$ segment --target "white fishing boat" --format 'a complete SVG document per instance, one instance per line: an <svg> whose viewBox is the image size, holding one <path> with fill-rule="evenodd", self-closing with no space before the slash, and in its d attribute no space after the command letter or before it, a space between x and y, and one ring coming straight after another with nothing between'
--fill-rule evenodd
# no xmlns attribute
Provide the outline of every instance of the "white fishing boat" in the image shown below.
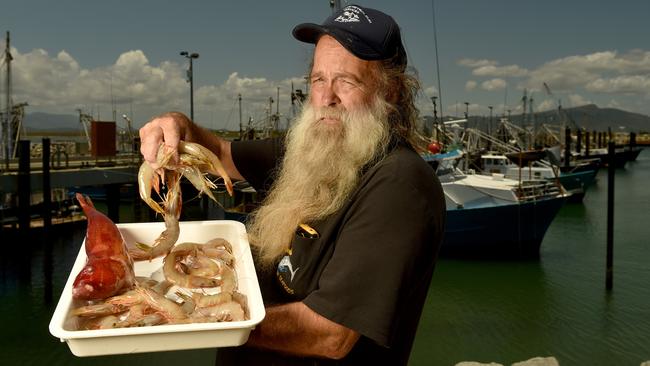
<svg viewBox="0 0 650 366"><path fill-rule="evenodd" d="M549 181L521 181L507 178L502 174L483 175L479 174L467 174L456 168L463 155L462 151L456 150L449 153L434 155L427 159L435 168L444 190L447 210L445 237L441 251L443 255L462 256L488 255L502 257L535 257L539 255L542 241L546 231L569 195L558 185Z"/></svg>

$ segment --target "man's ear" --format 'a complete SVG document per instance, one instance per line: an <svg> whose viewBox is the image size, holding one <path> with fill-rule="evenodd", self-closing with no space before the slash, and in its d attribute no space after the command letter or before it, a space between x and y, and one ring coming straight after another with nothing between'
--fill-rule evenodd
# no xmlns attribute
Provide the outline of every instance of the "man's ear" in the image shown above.
<svg viewBox="0 0 650 366"><path fill-rule="evenodd" d="M388 103L392 104L396 104L399 99L399 95L398 94L399 92L397 88L395 88L387 87L385 93L385 99Z"/></svg>

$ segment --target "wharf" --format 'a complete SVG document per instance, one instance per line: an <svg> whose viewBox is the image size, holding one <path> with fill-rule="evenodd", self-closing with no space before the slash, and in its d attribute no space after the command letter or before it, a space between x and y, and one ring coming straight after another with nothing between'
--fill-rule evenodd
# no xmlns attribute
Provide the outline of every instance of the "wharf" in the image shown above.
<svg viewBox="0 0 650 366"><path fill-rule="evenodd" d="M114 157L110 159L80 158L67 162L65 166L52 164L50 170L51 188L66 188L76 186L99 185L133 183L137 181L138 169L141 161L138 155L133 154ZM0 190L7 192L15 192L19 190L18 175L18 162L11 162L8 169L4 170L0 175ZM30 187L32 191L42 190L43 174L42 161L30 161Z"/></svg>
<svg viewBox="0 0 650 366"><path fill-rule="evenodd" d="M52 201L53 192L58 189L68 190L88 186L102 186L106 188L108 204L108 214L115 222L120 221L118 213L120 186L127 184L136 184L140 162L140 154L120 154L103 158L77 156L70 159L66 156L65 161L44 159L39 161L27 158L28 152L18 160L12 159L1 166L5 169L0 174L0 213L1 229L36 228L47 225L66 226L80 220L66 217L75 213L70 211L71 205L66 197L57 196L56 203ZM28 151L29 144L21 144L22 152ZM54 206L66 205L57 209ZM42 196L38 197L40 191Z"/></svg>

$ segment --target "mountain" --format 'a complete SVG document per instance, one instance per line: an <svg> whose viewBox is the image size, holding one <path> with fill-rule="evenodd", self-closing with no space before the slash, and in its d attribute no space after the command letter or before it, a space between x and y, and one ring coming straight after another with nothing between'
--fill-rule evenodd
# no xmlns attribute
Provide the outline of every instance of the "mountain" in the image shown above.
<svg viewBox="0 0 650 366"><path fill-rule="evenodd" d="M26 113L26 114L23 120L23 124L27 130L46 130L50 131L54 130L61 131L69 131L71 130L78 131L83 128L81 127L78 115L54 114L39 112L35 112L31 113Z"/></svg>
<svg viewBox="0 0 650 366"><path fill-rule="evenodd" d="M562 115L568 127L573 128L577 126L588 130L605 131L611 127L613 131L621 131L650 132L650 116L634 113L612 108L600 108L593 104L578 107L562 109ZM69 130L80 131L81 128L78 115L56 114L35 112L26 114L23 123L28 130ZM557 109L543 112L534 112L535 122L556 125L561 123ZM472 127L485 126L490 118L486 116L470 116L468 125ZM423 116L425 129L431 131L433 116ZM523 115L511 115L511 121L520 126ZM499 118L493 117L493 126ZM530 121L529 116L525 118Z"/></svg>
<svg viewBox="0 0 650 366"><path fill-rule="evenodd" d="M556 110L552 110L540 112L534 112L534 121L538 124L561 125L563 121L566 126L572 129L581 128L591 131L596 131L603 132L611 128L613 132L650 132L650 116L625 111L613 108L600 108L596 105L592 104L571 108L562 109L560 113ZM468 127L477 127L484 130L489 121L489 116L469 116ZM523 118L526 120L525 125L532 125L532 120L529 115L524 116L519 114L510 116L510 120L513 124L521 126ZM424 116L425 124L430 129L433 119L431 116ZM492 126L495 127L500 117L494 116L492 122Z"/></svg>
<svg viewBox="0 0 650 366"><path fill-rule="evenodd" d="M613 131L640 132L650 131L650 116L625 111L613 108L600 108L595 103L561 110L566 119L566 123L568 127L573 128L577 127L593 131L607 131L609 127ZM534 113L535 120L540 123L558 124L558 110ZM516 122L521 122L522 116L519 114L518 119L513 118Z"/></svg>

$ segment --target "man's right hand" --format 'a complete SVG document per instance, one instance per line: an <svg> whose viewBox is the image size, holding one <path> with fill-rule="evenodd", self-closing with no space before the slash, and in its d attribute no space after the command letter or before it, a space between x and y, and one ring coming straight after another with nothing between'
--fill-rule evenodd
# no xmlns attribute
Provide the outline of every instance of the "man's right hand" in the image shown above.
<svg viewBox="0 0 650 366"><path fill-rule="evenodd" d="M155 117L143 126L139 131L141 142L140 150L145 160L150 164L153 169L158 169L159 167L156 161L157 154L161 144L164 143L168 148L173 149L175 153L174 160L178 163L178 146L180 141L199 143L213 152L220 159L223 166L231 179L238 180L243 180L245 179L236 168L232 159L230 141L225 140L193 123L187 116L179 112L169 112L162 115Z"/></svg>
<svg viewBox="0 0 650 366"><path fill-rule="evenodd" d="M139 131L141 142L140 150L145 160L155 169L159 167L156 162L156 158L161 142L176 152L178 149L179 141L182 140L192 142L192 132L194 125L187 116L179 112L169 112L162 115L155 117L143 126ZM177 160L177 154L174 159Z"/></svg>

